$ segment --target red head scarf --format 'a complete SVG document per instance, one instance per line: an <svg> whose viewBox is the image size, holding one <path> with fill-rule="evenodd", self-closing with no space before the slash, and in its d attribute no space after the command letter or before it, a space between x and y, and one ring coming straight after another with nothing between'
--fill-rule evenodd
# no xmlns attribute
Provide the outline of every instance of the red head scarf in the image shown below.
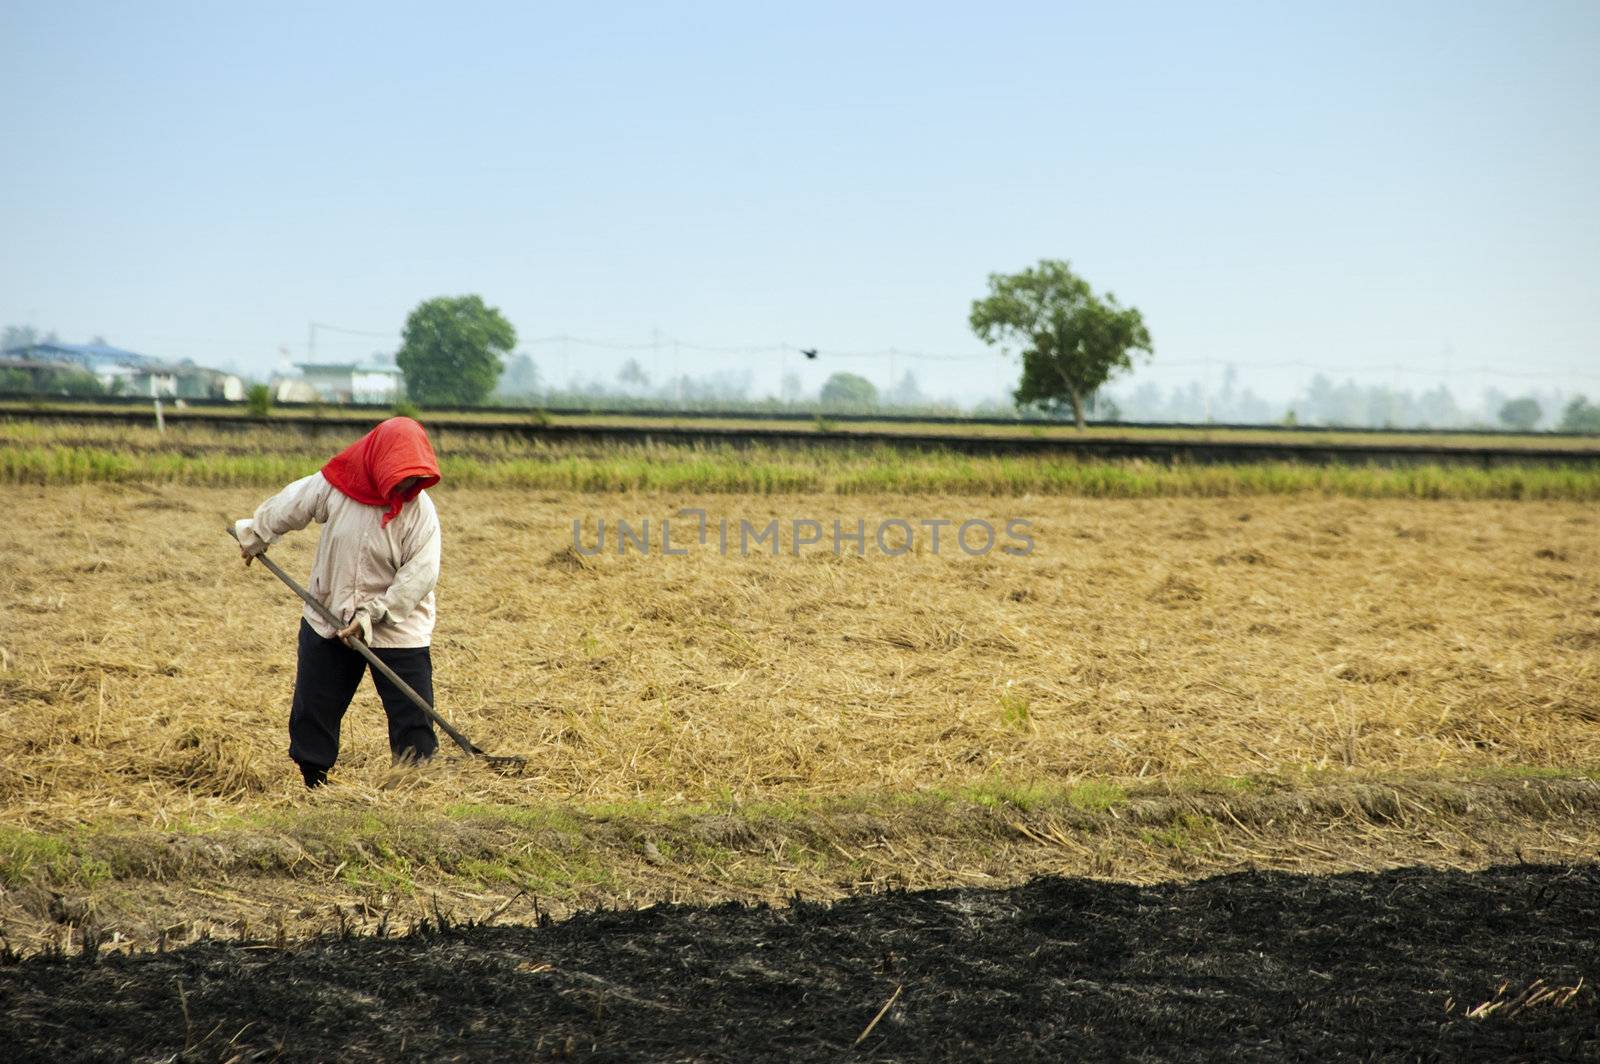
<svg viewBox="0 0 1600 1064"><path fill-rule="evenodd" d="M399 513L403 504L412 499L422 490L433 486L441 480L438 464L425 430L417 421L403 416L388 419L328 461L321 472L334 487L355 501L367 505L388 507L380 523L385 526ZM404 495L395 490L408 477L424 478Z"/></svg>

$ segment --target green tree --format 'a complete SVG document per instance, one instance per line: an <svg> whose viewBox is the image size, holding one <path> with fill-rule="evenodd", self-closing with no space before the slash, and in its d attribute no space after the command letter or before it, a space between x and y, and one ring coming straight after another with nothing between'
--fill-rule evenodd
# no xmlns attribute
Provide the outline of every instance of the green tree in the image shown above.
<svg viewBox="0 0 1600 1064"><path fill-rule="evenodd" d="M858 375L842 372L831 375L821 388L820 399L823 405L833 407L869 408L875 406L877 401L877 390L870 381Z"/></svg>
<svg viewBox="0 0 1600 1064"><path fill-rule="evenodd" d="M887 398L891 404L899 406L915 406L925 402L926 398L921 391L919 384L912 372L907 371L895 385L890 389Z"/></svg>
<svg viewBox="0 0 1600 1064"><path fill-rule="evenodd" d="M1543 413L1540 404L1531 396L1506 401L1501 407L1498 413L1499 420L1509 428L1524 432L1531 431L1538 422Z"/></svg>
<svg viewBox="0 0 1600 1064"><path fill-rule="evenodd" d="M1564 432L1600 434L1600 404L1590 404L1583 395L1573 399L1564 410L1559 429Z"/></svg>
<svg viewBox="0 0 1600 1064"><path fill-rule="evenodd" d="M97 377L86 371L75 369L64 369L51 373L45 390L76 397L105 395L105 389Z"/></svg>
<svg viewBox="0 0 1600 1064"><path fill-rule="evenodd" d="M625 389L642 390L648 388L650 384L650 378L637 360L629 358L618 373L618 381Z"/></svg>
<svg viewBox="0 0 1600 1064"><path fill-rule="evenodd" d="M0 333L0 351L29 348L40 341L37 330L30 326L8 325Z"/></svg>
<svg viewBox="0 0 1600 1064"><path fill-rule="evenodd" d="M524 353L515 354L506 364L506 367L498 382L498 390L501 395L508 397L529 397L540 390L540 378L535 364L531 357Z"/></svg>
<svg viewBox="0 0 1600 1064"><path fill-rule="evenodd" d="M1151 339L1138 310L1120 305L1112 294L1096 296L1087 282L1074 274L1067 262L1047 259L1017 274L990 274L988 295L973 302L969 321L976 335L988 344L1020 349L1023 375L1013 397L1020 406L1032 405L1054 410L1069 404L1078 427L1085 426L1085 405L1117 371L1131 369L1133 351L1152 353Z"/></svg>
<svg viewBox="0 0 1600 1064"><path fill-rule="evenodd" d="M440 297L422 302L409 314L404 328L402 344L395 361L404 374L409 398L424 405L471 405L480 403L492 392L503 368L503 358L516 343L515 330L496 308L487 307L479 296Z"/></svg>

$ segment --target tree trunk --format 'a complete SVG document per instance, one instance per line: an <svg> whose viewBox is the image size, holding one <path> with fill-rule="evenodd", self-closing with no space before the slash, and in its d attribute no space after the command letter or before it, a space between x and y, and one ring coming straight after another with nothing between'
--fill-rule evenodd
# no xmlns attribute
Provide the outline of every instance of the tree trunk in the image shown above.
<svg viewBox="0 0 1600 1064"><path fill-rule="evenodd" d="M1075 389L1071 389L1069 393L1077 427L1081 431L1086 427L1083 401L1079 392Z"/></svg>

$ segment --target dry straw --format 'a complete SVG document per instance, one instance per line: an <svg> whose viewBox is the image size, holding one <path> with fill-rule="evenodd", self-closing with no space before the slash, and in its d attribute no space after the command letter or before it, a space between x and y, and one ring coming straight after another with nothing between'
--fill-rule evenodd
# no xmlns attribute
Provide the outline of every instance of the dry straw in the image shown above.
<svg viewBox="0 0 1600 1064"><path fill-rule="evenodd" d="M454 803L684 803L902 793L1034 781L1148 781L1331 773L1434 773L1600 765L1600 569L1590 508L1569 504L1369 502L1324 499L1089 501L1018 498L592 496L463 490L439 494L446 544L435 651L440 708L486 748L531 755L532 773L514 780L441 766L405 779L405 807L437 810ZM53 828L104 820L159 824L295 806L302 801L284 755L284 722L293 673L294 600L262 572L242 569L215 515L248 512L263 493L244 489L99 486L9 489L0 540L0 687L11 754L0 762L0 803L10 824ZM1037 548L1032 556L835 556L828 550L737 558L699 547L689 557L575 556L569 547L573 517L660 518L687 504L735 519L1031 519ZM380 712L368 688L351 711L338 779L379 806L393 800ZM275 552L292 573L308 571L314 529Z"/></svg>

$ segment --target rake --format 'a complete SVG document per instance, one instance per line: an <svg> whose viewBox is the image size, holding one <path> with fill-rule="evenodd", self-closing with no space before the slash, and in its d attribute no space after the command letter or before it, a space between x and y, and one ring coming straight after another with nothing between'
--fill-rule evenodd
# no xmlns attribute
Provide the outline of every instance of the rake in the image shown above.
<svg viewBox="0 0 1600 1064"><path fill-rule="evenodd" d="M351 636L344 639L345 644L358 652L371 666L385 677L436 724L469 756L498 771L518 774L526 768L526 757L488 754L446 720L413 688L400 677L386 664L359 637ZM346 625L331 610L298 583L264 551L254 557L294 592L337 631ZM238 536L231 524L225 530L238 542Z"/></svg>

